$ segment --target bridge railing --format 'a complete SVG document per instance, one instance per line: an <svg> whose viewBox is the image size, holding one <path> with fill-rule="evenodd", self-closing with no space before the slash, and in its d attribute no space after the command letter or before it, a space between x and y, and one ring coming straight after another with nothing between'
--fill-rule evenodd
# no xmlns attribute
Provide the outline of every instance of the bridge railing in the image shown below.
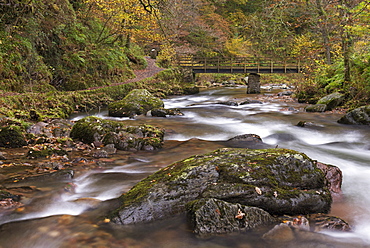
<svg viewBox="0 0 370 248"><path fill-rule="evenodd" d="M275 60L264 58L245 58L241 57L237 58L212 58L189 56L178 56L178 65L182 67L192 69L194 72L199 73L203 72L206 73L221 73L225 72L234 73L246 73L250 72L263 73L298 73L301 71L300 64L299 60Z"/></svg>

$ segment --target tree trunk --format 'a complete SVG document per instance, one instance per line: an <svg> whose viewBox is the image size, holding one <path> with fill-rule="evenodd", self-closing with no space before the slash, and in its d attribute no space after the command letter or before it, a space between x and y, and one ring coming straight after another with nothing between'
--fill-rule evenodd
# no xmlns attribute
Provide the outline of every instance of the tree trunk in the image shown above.
<svg viewBox="0 0 370 248"><path fill-rule="evenodd" d="M127 49L130 49L131 45L131 35L129 32L126 37L126 45L125 45Z"/></svg>
<svg viewBox="0 0 370 248"><path fill-rule="evenodd" d="M344 66L344 83L350 82L351 80L351 76L350 69L351 71L350 60L350 51L352 44L352 38L351 36L346 29L346 25L350 24L351 20L350 14L349 11L350 6L348 2L345 0L340 0L341 7L340 9L340 13L342 18L341 31L342 47L342 51Z"/></svg>

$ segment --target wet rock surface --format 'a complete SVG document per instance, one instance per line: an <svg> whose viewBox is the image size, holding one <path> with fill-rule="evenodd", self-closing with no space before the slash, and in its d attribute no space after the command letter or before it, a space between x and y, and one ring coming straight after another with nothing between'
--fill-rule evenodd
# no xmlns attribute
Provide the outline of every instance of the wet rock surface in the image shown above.
<svg viewBox="0 0 370 248"><path fill-rule="evenodd" d="M208 199L203 198L199 200L194 201L187 204L188 217L195 233L201 236L206 236L212 234L222 234L234 232L244 232L250 230L256 229L259 227L270 225L278 221L267 212L259 208L243 206L239 204L233 204L212 198Z"/></svg>
<svg viewBox="0 0 370 248"><path fill-rule="evenodd" d="M349 112L338 120L339 123L343 124L362 125L370 125L370 105L368 105L358 108L357 108Z"/></svg>
<svg viewBox="0 0 370 248"><path fill-rule="evenodd" d="M342 172L339 168L333 165L326 164L318 162L317 163L317 167L321 170L323 171L328 182L328 186L332 196L333 200L341 199L342 195L342 189L341 189L343 177Z"/></svg>

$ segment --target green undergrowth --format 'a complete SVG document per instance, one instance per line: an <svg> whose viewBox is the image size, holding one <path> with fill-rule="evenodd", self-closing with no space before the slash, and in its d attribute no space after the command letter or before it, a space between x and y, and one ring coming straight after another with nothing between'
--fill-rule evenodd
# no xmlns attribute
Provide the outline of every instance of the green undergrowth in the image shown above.
<svg viewBox="0 0 370 248"><path fill-rule="evenodd" d="M18 0L0 5L0 10L3 14L0 23L0 91L21 93L34 92L48 92L52 90L65 90L69 91L86 89L92 87L105 86L123 81L134 76L133 69L139 69L145 67L146 63L140 48L133 43L129 48L123 40L111 35L111 31L97 18L89 12L89 7L83 1L55 0L36 0L30 1Z"/></svg>
<svg viewBox="0 0 370 248"><path fill-rule="evenodd" d="M4 96L0 98L0 116L15 118L22 120L31 120L30 112L36 112L37 119L33 121L39 121L51 118L68 118L74 111L82 112L86 112L100 107L104 107L115 100L119 100L125 97L128 93L134 89L146 89L153 94L160 97L164 97L168 95L181 94L186 93L188 88L192 88L192 84L182 83L179 74L175 71L169 69L160 72L155 76L138 82L99 88L90 90L72 91L52 91L45 93L27 93Z"/></svg>

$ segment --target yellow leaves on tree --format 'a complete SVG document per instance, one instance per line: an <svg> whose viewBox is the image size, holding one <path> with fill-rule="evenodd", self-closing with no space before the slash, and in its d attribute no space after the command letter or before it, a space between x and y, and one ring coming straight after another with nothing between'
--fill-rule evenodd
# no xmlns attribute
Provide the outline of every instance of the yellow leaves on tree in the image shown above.
<svg viewBox="0 0 370 248"><path fill-rule="evenodd" d="M234 56L250 56L251 54L251 48L252 44L251 42L240 37L236 38L233 38L227 41L225 45L227 52Z"/></svg>
<svg viewBox="0 0 370 248"><path fill-rule="evenodd" d="M159 12L154 8L148 11L139 0L85 0L85 3L89 5L92 15L102 20L104 25L102 33L108 28L112 30L110 36L126 36L126 46L129 46L132 39L132 41L144 44L160 40L162 38L160 34L157 21L160 17Z"/></svg>
<svg viewBox="0 0 370 248"><path fill-rule="evenodd" d="M318 45L315 40L308 34L304 34L306 35L301 35L294 37L294 41L293 41L291 54L296 57L303 56L307 57L306 58L310 57L311 52L317 52L318 46Z"/></svg>

